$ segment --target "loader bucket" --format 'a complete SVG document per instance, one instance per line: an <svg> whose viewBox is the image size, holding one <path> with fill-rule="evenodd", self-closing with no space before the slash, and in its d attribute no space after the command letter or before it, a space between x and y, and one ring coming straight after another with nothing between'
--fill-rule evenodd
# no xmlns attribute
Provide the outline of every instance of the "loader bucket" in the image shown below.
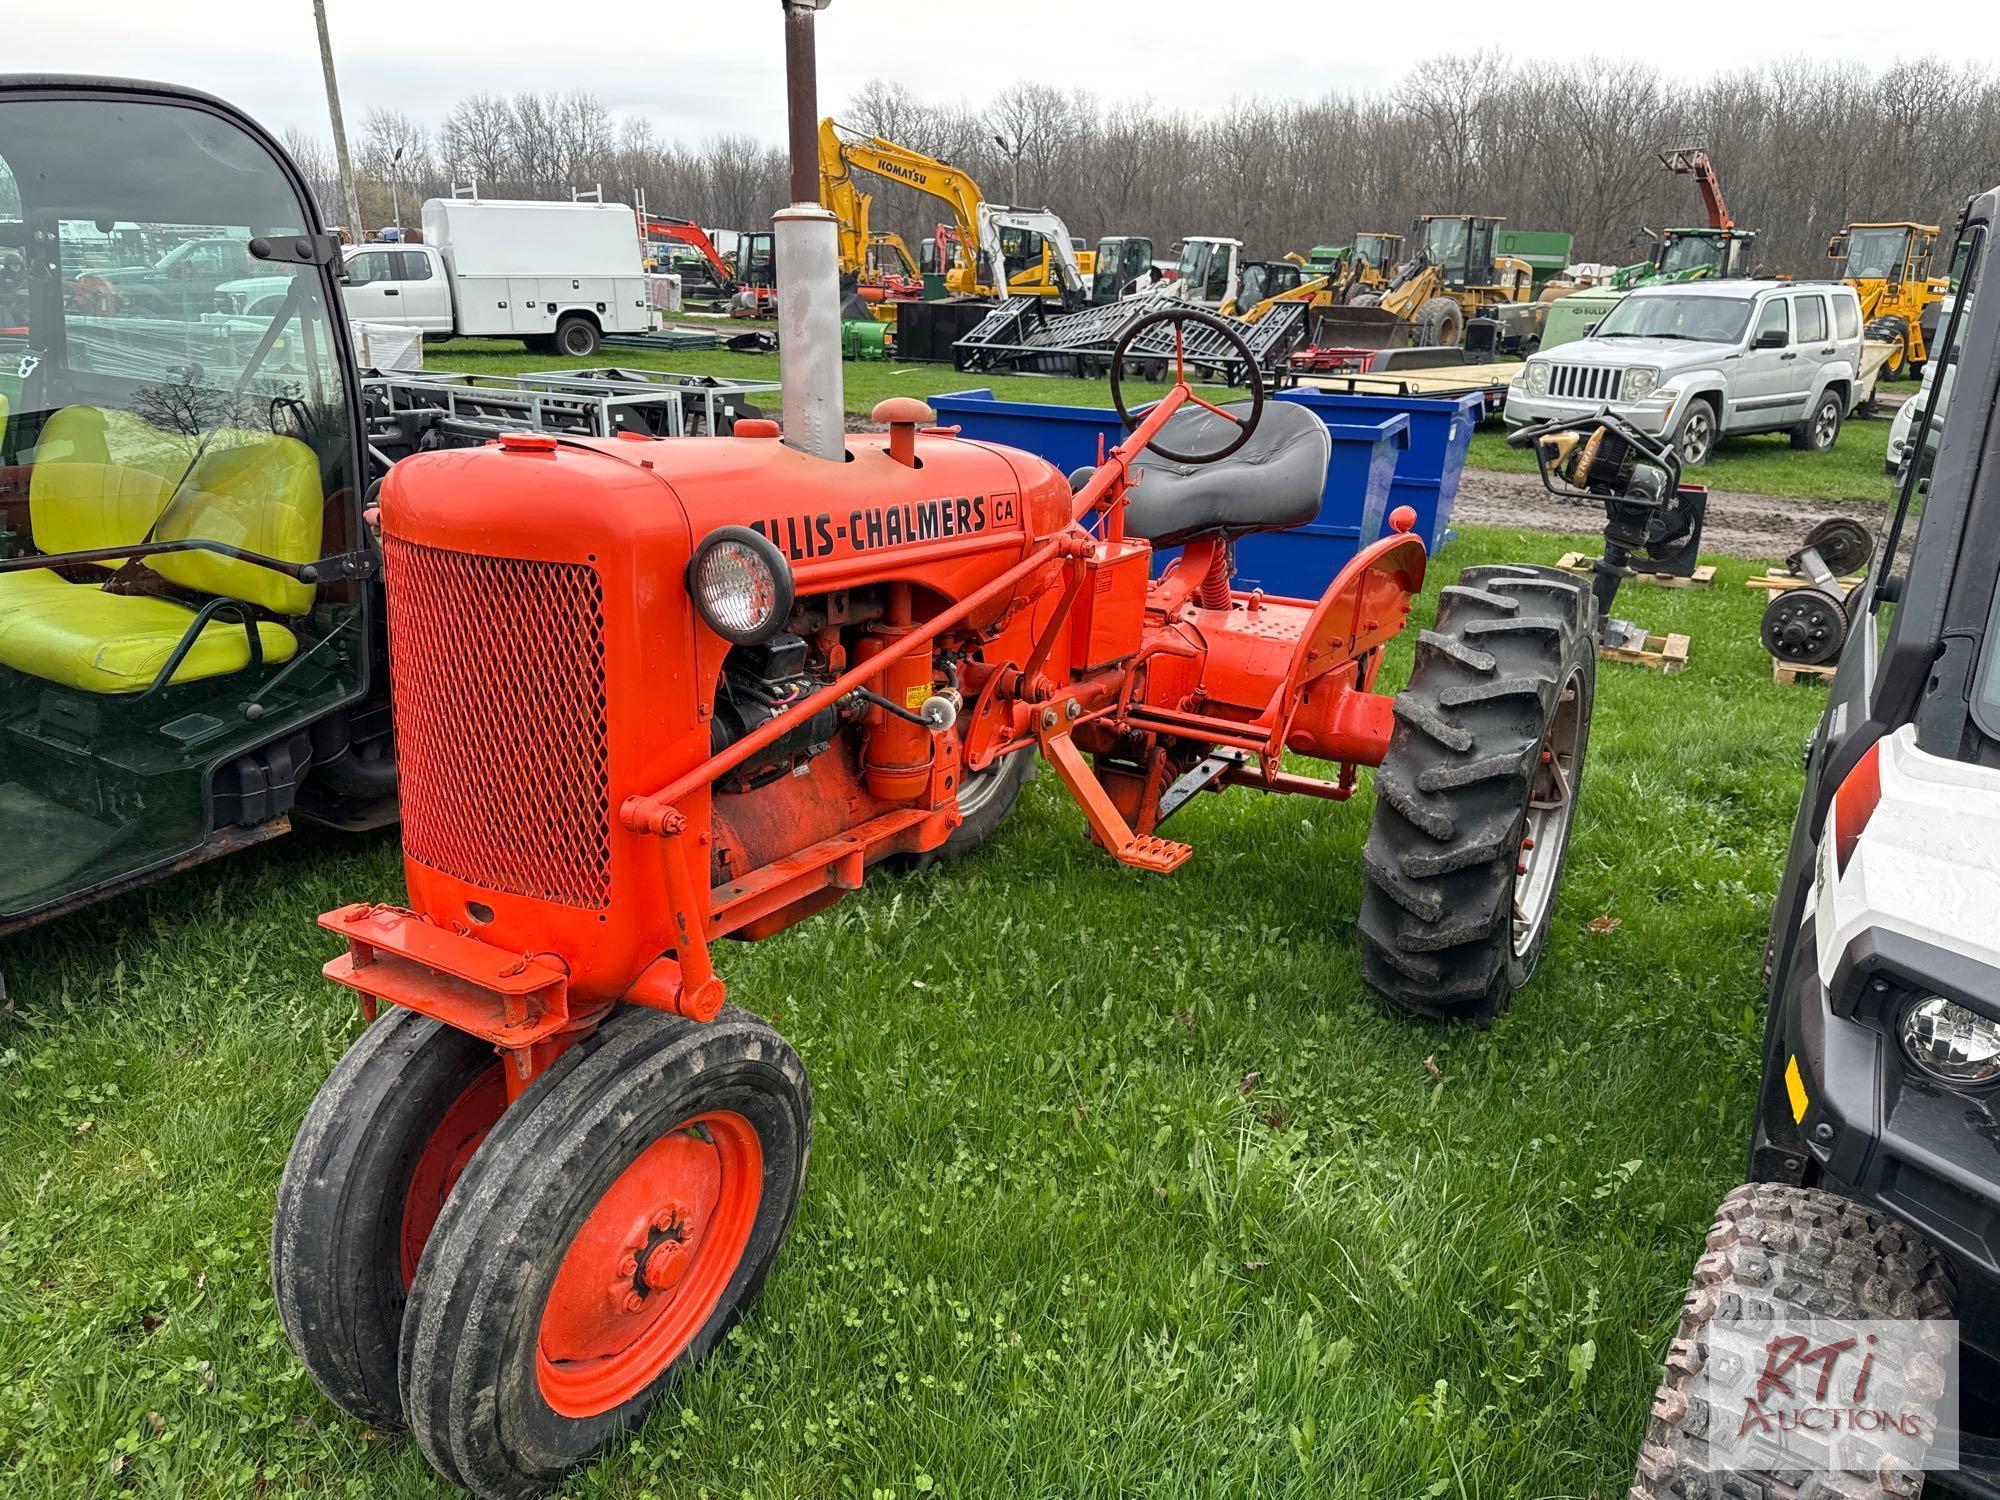
<svg viewBox="0 0 2000 1500"><path fill-rule="evenodd" d="M1335 305L1316 309L1311 334L1311 342L1319 346L1375 350L1406 347L1411 344L1415 326L1381 307Z"/></svg>

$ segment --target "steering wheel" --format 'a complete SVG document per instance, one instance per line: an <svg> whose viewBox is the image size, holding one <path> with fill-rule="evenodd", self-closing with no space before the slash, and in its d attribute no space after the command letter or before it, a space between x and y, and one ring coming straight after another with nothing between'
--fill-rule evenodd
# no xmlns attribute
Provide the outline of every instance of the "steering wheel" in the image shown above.
<svg viewBox="0 0 2000 1500"><path fill-rule="evenodd" d="M1176 384L1187 390L1187 403L1209 411L1239 429L1232 441L1213 453L1190 455L1169 451L1155 440L1147 447L1169 461L1192 465L1210 464L1240 451L1261 420L1265 401L1265 387L1261 367L1241 334L1225 320L1202 309L1183 306L1166 308L1140 319L1119 338L1112 354L1109 379L1113 403L1127 432L1135 429L1141 420L1125 404L1122 388L1125 356L1140 334L1158 324L1173 324ZM1219 334L1241 359L1249 375L1250 413L1241 418L1204 399L1187 386L1183 324L1199 325Z"/></svg>

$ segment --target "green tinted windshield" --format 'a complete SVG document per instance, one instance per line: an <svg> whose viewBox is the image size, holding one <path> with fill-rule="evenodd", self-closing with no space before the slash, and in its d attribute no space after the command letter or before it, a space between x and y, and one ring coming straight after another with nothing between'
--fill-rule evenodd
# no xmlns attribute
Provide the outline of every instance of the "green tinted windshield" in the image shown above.
<svg viewBox="0 0 2000 1500"><path fill-rule="evenodd" d="M226 765L356 694L365 670L358 585L309 583L298 571L330 552L349 548L357 485L347 372L333 336L324 271L254 259L253 237L299 238L310 226L292 181L258 139L227 118L201 107L100 95L42 99L0 94L0 462L10 481L0 489L0 842L0 924L224 840L242 841L272 815L208 796Z"/></svg>
<svg viewBox="0 0 2000 1500"><path fill-rule="evenodd" d="M1720 241L1709 237L1694 235L1679 235L1666 247L1660 266L1661 271L1669 277L1700 270L1714 270L1720 263Z"/></svg>

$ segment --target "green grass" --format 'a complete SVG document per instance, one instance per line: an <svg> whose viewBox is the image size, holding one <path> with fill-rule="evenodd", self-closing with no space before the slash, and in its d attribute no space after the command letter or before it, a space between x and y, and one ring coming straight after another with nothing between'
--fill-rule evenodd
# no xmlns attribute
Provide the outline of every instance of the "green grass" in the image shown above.
<svg viewBox="0 0 2000 1500"><path fill-rule="evenodd" d="M811 1182L764 1299L713 1364L566 1494L576 1497L978 1495L1579 1496L1623 1493L1666 1340L1714 1203L1740 1175L1757 1061L1759 948L1798 785L1798 750L1823 694L1773 685L1743 564L1723 559L1713 591L1631 589L1624 612L1696 642L1685 676L1605 665L1576 844L1543 971L1492 1031L1444 1030L1391 1014L1360 985L1353 924L1368 808L1234 794L1201 800L1172 827L1196 857L1167 879L1119 868L1086 842L1080 816L1045 775L987 848L955 867L884 879L782 937L721 954L734 999L773 1018L807 1060L818 1102ZM407 1441L367 1433L326 1406L289 1353L272 1306L265 1244L273 1193L296 1123L360 1020L317 970L336 948L312 917L335 904L400 894L393 840L307 832L0 944L12 997L0 1020L0 1467L10 1497L449 1496ZM1584 540L1469 530L1439 559L1416 623L1465 563L1549 558ZM1407 671L1407 634L1386 677Z"/></svg>
<svg viewBox="0 0 2000 1500"><path fill-rule="evenodd" d="M1872 499L1887 503L1893 496L1893 482L1882 473L1889 426L1887 418L1856 417L1844 423L1832 449L1819 453L1795 451L1784 433L1720 439L1710 462L1687 477L1716 489L1795 499L1826 500ZM1505 429L1488 424L1475 433L1467 461L1472 468L1533 475L1537 468L1532 453L1507 447Z"/></svg>
<svg viewBox="0 0 2000 1500"><path fill-rule="evenodd" d="M507 340L454 340L426 346L425 363L433 369L500 375L574 367L622 366L775 381L779 379L779 356L728 351L652 352L611 346L583 359L533 354ZM851 415L866 416L879 401L895 396L927 396L984 387L1001 399L1110 407L1109 381L1023 375L961 373L944 364L849 361L843 364L845 407ZM1168 388L1164 385L1128 380L1128 403L1154 399Z"/></svg>
<svg viewBox="0 0 2000 1500"><path fill-rule="evenodd" d="M1724 439L1699 478L1715 488L1790 498L1889 500L1892 483L1880 472L1887 439L1887 421L1856 418L1845 425L1833 451L1820 454L1794 452L1784 435ZM846 409L864 417L879 401L896 395L924 397L983 386L1002 399L1109 407L1108 381L996 374L962 374L939 364L850 361L844 365ZM582 360L532 354L509 341L459 340L427 346L425 361L435 369L497 375L566 367L619 365L777 381L778 356L724 351L655 354L613 347ZM1492 423L1476 432L1467 461L1472 468L1533 474L1533 456L1506 447L1504 429ZM1163 386L1132 382L1130 401L1152 399L1165 391Z"/></svg>

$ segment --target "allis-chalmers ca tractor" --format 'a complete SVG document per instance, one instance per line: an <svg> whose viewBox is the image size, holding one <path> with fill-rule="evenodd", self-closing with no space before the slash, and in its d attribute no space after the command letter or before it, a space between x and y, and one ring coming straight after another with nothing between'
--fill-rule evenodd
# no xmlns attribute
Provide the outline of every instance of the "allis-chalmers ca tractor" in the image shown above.
<svg viewBox="0 0 2000 1500"><path fill-rule="evenodd" d="M352 904L321 919L350 949L327 968L374 1019L323 1088L298 1134L278 1201L273 1271L286 1329L317 1382L342 1409L380 1429L407 1424L438 1469L485 1495L542 1489L636 1419L719 1339L759 1290L800 1201L812 1124L806 1069L771 1026L725 1003L716 941L772 937L859 887L871 867L962 853L997 827L1038 755L1050 763L1110 858L1164 874L1190 857L1161 827L1196 791L1234 786L1341 801L1377 766L1360 926L1365 979L1396 1005L1437 1017L1491 1018L1533 970L1547 933L1585 753L1594 690L1593 601L1581 581L1546 568L1478 566L1446 590L1400 695L1374 691L1384 648L1405 626L1427 564L1405 511L1312 601L1232 591L1231 539L1309 521L1320 507L1329 438L1307 409L1263 398L1212 408L1181 381L1096 468L1069 478L1030 454L958 438L908 398L876 409L887 434L849 438L837 462L786 445L773 422L738 422L733 438L570 440L536 433L399 463L380 493L410 907ZM1138 325L1120 348L1158 318L1230 331L1205 313L1176 308ZM1332 764L1328 780L1287 765L1287 754ZM1182 548L1155 579L1155 548Z"/></svg>

